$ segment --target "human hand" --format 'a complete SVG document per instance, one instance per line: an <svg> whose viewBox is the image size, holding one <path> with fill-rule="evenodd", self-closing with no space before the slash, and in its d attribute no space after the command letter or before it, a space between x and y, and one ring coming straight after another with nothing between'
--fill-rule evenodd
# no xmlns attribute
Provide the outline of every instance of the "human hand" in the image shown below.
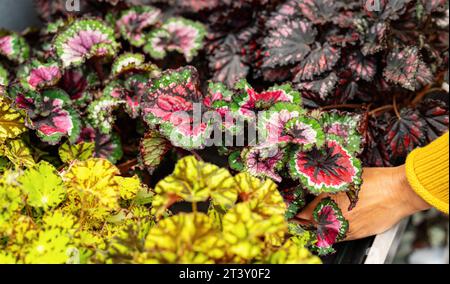
<svg viewBox="0 0 450 284"><path fill-rule="evenodd" d="M320 195L301 212L295 217L298 219L313 222L312 213L319 202L324 198L329 196L339 205L345 218L349 221L349 230L345 240L351 240L363 238L381 233L389 229L402 219L417 212L431 208L431 206L415 193L408 183L404 166L393 168L365 168L363 174L363 184L359 196L359 200L354 210L348 211L350 201L345 193L341 193L334 195Z"/></svg>

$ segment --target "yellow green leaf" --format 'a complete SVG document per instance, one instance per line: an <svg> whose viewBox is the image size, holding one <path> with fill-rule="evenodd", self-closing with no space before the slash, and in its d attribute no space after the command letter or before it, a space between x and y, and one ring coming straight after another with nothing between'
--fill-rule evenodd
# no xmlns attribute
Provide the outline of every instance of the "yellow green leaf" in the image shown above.
<svg viewBox="0 0 450 284"><path fill-rule="evenodd" d="M135 198L137 194L141 187L141 182L138 176L133 176L135 177L128 178L117 176L114 179L118 186L120 195L122 199L126 200L130 200Z"/></svg>
<svg viewBox="0 0 450 284"><path fill-rule="evenodd" d="M17 212L20 211L23 206L23 201L21 197L21 191L16 185L15 177L13 172L9 172L7 171L0 176L0 228L0 232L2 231L2 227L6 226Z"/></svg>
<svg viewBox="0 0 450 284"><path fill-rule="evenodd" d="M173 174L158 183L155 188L156 195L153 202L153 208L157 215L162 214L170 205L179 200L195 203L207 201L210 197L214 203L227 208L231 207L237 200L237 190L235 180L228 171L211 164L198 161L195 157L190 156L180 160L177 164Z"/></svg>
<svg viewBox="0 0 450 284"><path fill-rule="evenodd" d="M246 202L238 204L225 215L223 219L223 235L224 239L229 245L229 251L238 256L246 260L249 260L254 258L261 254L261 252L265 246L264 239L274 234L287 231L287 225L283 215L276 215L266 218L255 212L253 212L250 204Z"/></svg>
<svg viewBox="0 0 450 284"><path fill-rule="evenodd" d="M62 162L67 163L77 160L82 161L84 161L90 158L92 158L95 150L95 143L88 143L86 142L74 145L68 142L66 142L60 147L59 151L59 155L62 161Z"/></svg>
<svg viewBox="0 0 450 284"><path fill-rule="evenodd" d="M42 208L46 209L56 207L64 200L66 191L63 185L63 182L53 166L46 162L41 162L34 167L27 169L22 176L20 176L18 180L21 185L21 187L27 197L27 203L31 206L37 208Z"/></svg>
<svg viewBox="0 0 450 284"><path fill-rule="evenodd" d="M175 216L164 219L151 229L147 238L145 246L155 260L159 263L199 264L214 263L214 260L223 257L225 249L223 240L220 236L220 232L215 229L210 219L205 214L199 213L182 213Z"/></svg>
<svg viewBox="0 0 450 284"><path fill-rule="evenodd" d="M282 196L277 189L276 184L269 179L265 180L261 180L246 173L241 173L234 177L239 189L239 195L241 200L249 202L251 206L252 210L264 216L280 215L284 215L287 209Z"/></svg>
<svg viewBox="0 0 450 284"><path fill-rule="evenodd" d="M30 149L23 141L19 139L13 140L8 140L4 143L3 148L3 155L7 157L15 166L20 168L25 167L31 167L35 165L35 161L34 160Z"/></svg>
<svg viewBox="0 0 450 284"><path fill-rule="evenodd" d="M321 259L317 256L313 255L308 249L302 246L297 245L292 240L288 240L282 247L278 249L272 254L263 262L270 264L320 264L322 263Z"/></svg>
<svg viewBox="0 0 450 284"><path fill-rule="evenodd" d="M64 175L64 180L68 190L68 195L71 201L72 205L77 205L79 209L86 213L90 217L94 219L102 219L108 216L112 211L120 209L119 203L120 193L119 187L117 181L114 177L119 175L119 171L113 164L106 160L102 159L90 159L86 161L78 161L71 165L67 172Z"/></svg>
<svg viewBox="0 0 450 284"><path fill-rule="evenodd" d="M69 248L70 239L68 235L63 233L57 229L41 230L36 240L32 242L28 249L26 247L27 253L25 259L25 263L30 264L64 264L68 260L69 256L68 252Z"/></svg>
<svg viewBox="0 0 450 284"><path fill-rule="evenodd" d="M24 123L24 119L21 113L15 110L11 107L12 103L4 97L0 97L0 141L15 138L26 131L26 128Z"/></svg>

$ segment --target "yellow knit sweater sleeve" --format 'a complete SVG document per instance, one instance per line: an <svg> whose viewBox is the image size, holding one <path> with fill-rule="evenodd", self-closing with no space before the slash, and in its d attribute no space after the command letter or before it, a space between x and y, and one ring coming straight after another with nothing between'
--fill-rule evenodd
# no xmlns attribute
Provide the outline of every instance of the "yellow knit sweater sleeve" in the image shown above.
<svg viewBox="0 0 450 284"><path fill-rule="evenodd" d="M449 133L447 133L430 144L425 147L416 149L408 155L406 163L406 172L407 178L411 186L418 195L422 197L425 201L440 211L449 214Z"/></svg>

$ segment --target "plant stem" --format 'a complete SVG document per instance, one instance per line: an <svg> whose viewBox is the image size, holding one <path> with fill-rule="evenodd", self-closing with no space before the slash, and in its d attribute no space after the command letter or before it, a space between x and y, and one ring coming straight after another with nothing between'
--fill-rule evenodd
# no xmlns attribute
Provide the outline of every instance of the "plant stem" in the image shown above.
<svg viewBox="0 0 450 284"><path fill-rule="evenodd" d="M386 105L381 107L380 107L373 110L369 112L370 117L371 116L375 115L379 112L383 112L386 111L391 110L393 109L393 105Z"/></svg>
<svg viewBox="0 0 450 284"><path fill-rule="evenodd" d="M438 91L442 91L442 88L438 87L434 88L431 88L431 85L426 86L421 92L419 92L413 100L412 99L411 105L414 106L421 102L424 97L428 94L432 92Z"/></svg>
<svg viewBox="0 0 450 284"><path fill-rule="evenodd" d="M94 68L100 81L103 83L105 79L105 77L103 67L101 62L100 59L94 58L94 63L93 61Z"/></svg>
<svg viewBox="0 0 450 284"><path fill-rule="evenodd" d="M399 111L398 111L396 99L396 95L394 95L393 100L393 108L398 119L400 120L401 118Z"/></svg>
<svg viewBox="0 0 450 284"><path fill-rule="evenodd" d="M340 108L360 108L364 106L363 104L342 104L340 105L334 105L322 107L321 110L337 109Z"/></svg>
<svg viewBox="0 0 450 284"><path fill-rule="evenodd" d="M192 209L193 213L197 213L198 211L197 207L197 203L195 202L193 202L192 205Z"/></svg>
<svg viewBox="0 0 450 284"><path fill-rule="evenodd" d="M136 166L138 164L138 160L139 159L135 158L117 166L122 173L126 172L134 166Z"/></svg>
<svg viewBox="0 0 450 284"><path fill-rule="evenodd" d="M202 162L204 161L202 157L195 151L191 150L193 151L189 151L192 155L196 157L196 159Z"/></svg>

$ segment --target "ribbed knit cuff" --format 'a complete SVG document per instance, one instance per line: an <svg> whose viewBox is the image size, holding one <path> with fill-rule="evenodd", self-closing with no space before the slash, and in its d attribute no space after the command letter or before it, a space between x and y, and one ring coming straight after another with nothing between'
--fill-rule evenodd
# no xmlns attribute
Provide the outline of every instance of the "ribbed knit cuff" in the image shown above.
<svg viewBox="0 0 450 284"><path fill-rule="evenodd" d="M449 132L423 148L419 148L410 153L406 162L406 173L408 181L415 192L429 204L445 214L449 214Z"/></svg>

